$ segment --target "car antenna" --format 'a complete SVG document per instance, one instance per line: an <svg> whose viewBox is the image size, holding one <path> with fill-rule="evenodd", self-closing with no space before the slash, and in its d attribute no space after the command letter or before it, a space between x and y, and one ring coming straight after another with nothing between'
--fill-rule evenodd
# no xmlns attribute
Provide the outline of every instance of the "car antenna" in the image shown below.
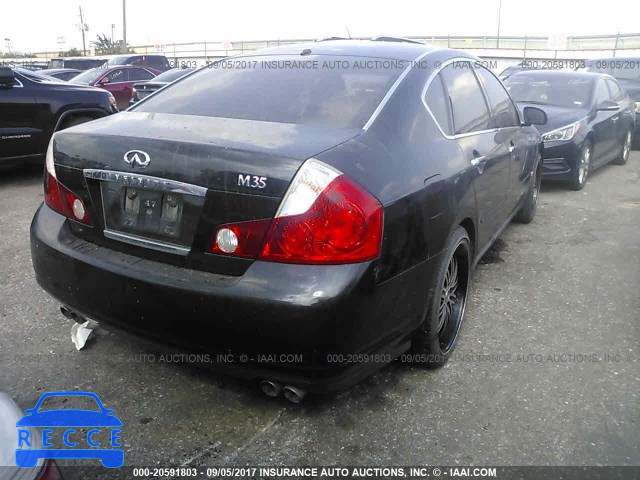
<svg viewBox="0 0 640 480"><path fill-rule="evenodd" d="M348 38L351 39L352 39L351 34L350 36L350 32L347 26L345 26L345 28L347 32Z"/></svg>

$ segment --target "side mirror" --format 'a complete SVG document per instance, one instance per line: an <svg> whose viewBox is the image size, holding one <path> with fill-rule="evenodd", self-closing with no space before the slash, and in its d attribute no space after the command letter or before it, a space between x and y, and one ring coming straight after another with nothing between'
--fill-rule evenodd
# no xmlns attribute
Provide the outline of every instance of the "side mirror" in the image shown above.
<svg viewBox="0 0 640 480"><path fill-rule="evenodd" d="M6 67L0 67L0 85L9 86L13 85L15 82L15 75L14 71L10 68Z"/></svg>
<svg viewBox="0 0 640 480"><path fill-rule="evenodd" d="M525 125L545 125L547 122L547 115L541 108L526 106L523 110L523 117Z"/></svg>
<svg viewBox="0 0 640 480"><path fill-rule="evenodd" d="M103 78L99 80L98 84L100 85L104 85L109 83L110 81L108 77L103 77Z"/></svg>
<svg viewBox="0 0 640 480"><path fill-rule="evenodd" d="M619 105L615 102L608 100L606 100L602 102L597 106L597 111L616 111L620 109Z"/></svg>

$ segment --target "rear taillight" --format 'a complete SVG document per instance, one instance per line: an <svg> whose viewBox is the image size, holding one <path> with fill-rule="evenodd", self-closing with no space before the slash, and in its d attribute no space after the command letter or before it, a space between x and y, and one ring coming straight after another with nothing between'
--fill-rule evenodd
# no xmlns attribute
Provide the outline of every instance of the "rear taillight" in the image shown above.
<svg viewBox="0 0 640 480"><path fill-rule="evenodd" d="M92 225L84 204L81 198L76 195L58 181L55 170L54 163L53 147L54 139L52 138L49 144L46 155L44 181L44 199L47 206L65 216L89 225Z"/></svg>
<svg viewBox="0 0 640 480"><path fill-rule="evenodd" d="M304 264L337 264L363 262L376 258L380 252L382 233L382 207L376 199L357 184L337 170L315 159L309 159L301 168L294 178L274 219L245 222L221 226L214 237L211 251L215 253L254 258L267 261Z"/></svg>

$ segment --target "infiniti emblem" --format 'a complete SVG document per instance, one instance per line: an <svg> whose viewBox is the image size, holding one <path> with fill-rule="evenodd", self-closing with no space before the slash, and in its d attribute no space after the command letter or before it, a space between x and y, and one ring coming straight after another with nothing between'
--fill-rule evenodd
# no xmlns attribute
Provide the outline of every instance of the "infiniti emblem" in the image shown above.
<svg viewBox="0 0 640 480"><path fill-rule="evenodd" d="M124 154L124 161L134 167L136 164L141 167L146 167L150 162L150 156L146 152L138 150L130 150Z"/></svg>

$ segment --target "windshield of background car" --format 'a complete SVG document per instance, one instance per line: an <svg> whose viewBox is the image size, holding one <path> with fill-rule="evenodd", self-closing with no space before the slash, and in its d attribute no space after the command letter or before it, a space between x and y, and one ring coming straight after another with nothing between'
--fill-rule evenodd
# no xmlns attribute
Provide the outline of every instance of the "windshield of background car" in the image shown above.
<svg viewBox="0 0 640 480"><path fill-rule="evenodd" d="M72 78L69 82L79 84L85 84L87 85L101 77L105 73L105 69L101 68L93 68L95 69L88 70Z"/></svg>
<svg viewBox="0 0 640 480"><path fill-rule="evenodd" d="M133 108L134 111L217 117L296 124L323 125L340 128L362 128L400 74L409 65L403 61L363 57L289 56L267 56L241 57L222 61L205 68L177 82Z"/></svg>
<svg viewBox="0 0 640 480"><path fill-rule="evenodd" d="M507 78L504 83L513 99L517 102L532 102L571 108L586 108L590 105L593 86L593 80L569 76L545 77L538 75L529 75L520 73Z"/></svg>
<svg viewBox="0 0 640 480"><path fill-rule="evenodd" d="M128 63L126 62L132 57L115 57L108 60L105 65L108 66L124 65Z"/></svg>

